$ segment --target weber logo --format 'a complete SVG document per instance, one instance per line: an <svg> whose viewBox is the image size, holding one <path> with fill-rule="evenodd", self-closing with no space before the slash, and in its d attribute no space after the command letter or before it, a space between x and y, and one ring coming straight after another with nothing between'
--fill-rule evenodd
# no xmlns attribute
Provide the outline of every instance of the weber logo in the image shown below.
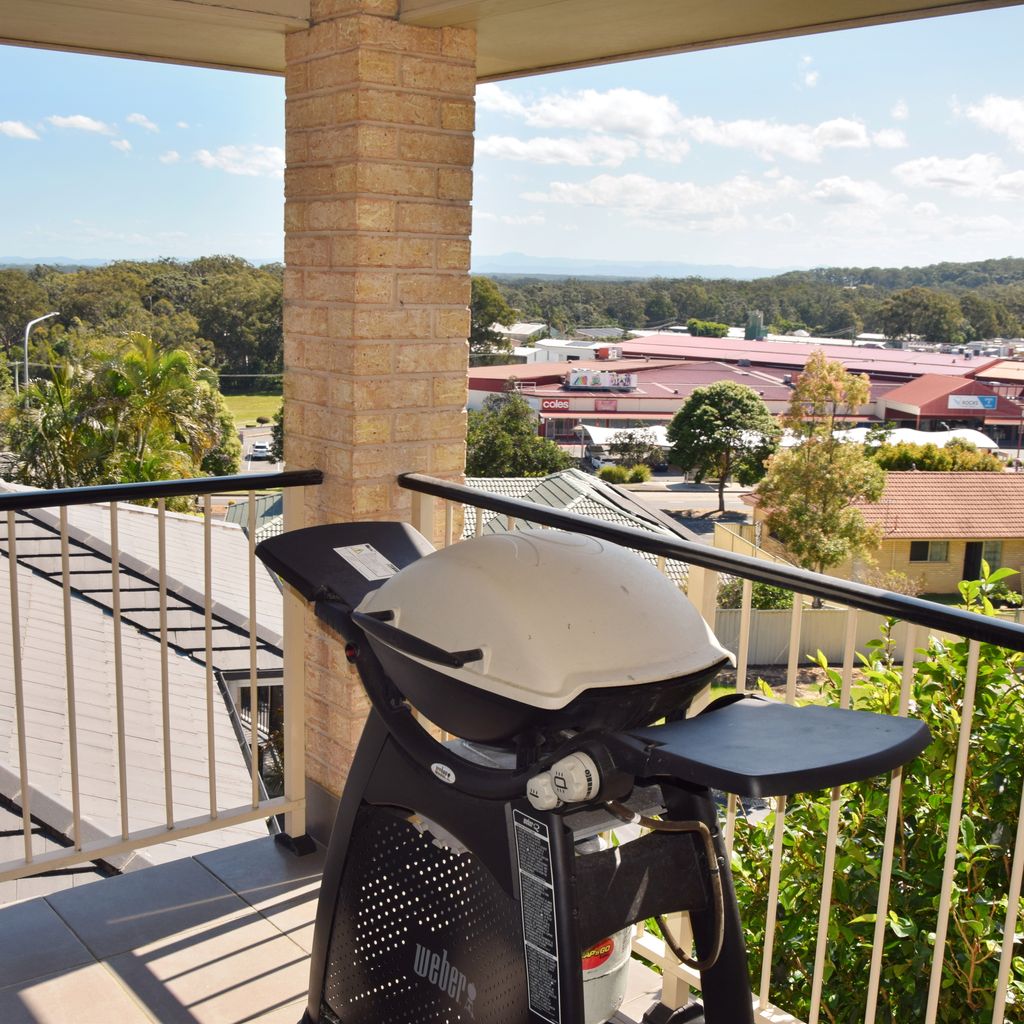
<svg viewBox="0 0 1024 1024"><path fill-rule="evenodd" d="M447 950L443 950L438 954L417 943L415 947L414 968L415 973L437 987L440 991L448 996L472 1017L476 991L475 985L469 982L464 974L448 961Z"/></svg>

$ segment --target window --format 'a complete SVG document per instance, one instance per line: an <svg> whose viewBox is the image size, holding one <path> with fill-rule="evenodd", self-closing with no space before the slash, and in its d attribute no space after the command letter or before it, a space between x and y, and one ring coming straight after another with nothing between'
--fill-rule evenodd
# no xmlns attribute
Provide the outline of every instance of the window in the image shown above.
<svg viewBox="0 0 1024 1024"><path fill-rule="evenodd" d="M1002 541L986 541L983 543L982 556L983 560L987 563L992 571L1002 566Z"/></svg>
<svg viewBox="0 0 1024 1024"><path fill-rule="evenodd" d="M948 542L942 541L912 541L910 547L910 562L948 562Z"/></svg>

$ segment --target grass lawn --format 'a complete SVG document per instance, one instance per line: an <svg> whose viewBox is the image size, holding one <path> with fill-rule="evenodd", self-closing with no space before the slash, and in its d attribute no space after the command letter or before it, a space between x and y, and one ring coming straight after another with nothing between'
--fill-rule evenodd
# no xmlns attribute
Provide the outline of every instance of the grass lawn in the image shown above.
<svg viewBox="0 0 1024 1024"><path fill-rule="evenodd" d="M235 421L236 427L255 426L259 416L265 416L271 420L282 404L283 398L278 395L231 395L225 397L225 401Z"/></svg>

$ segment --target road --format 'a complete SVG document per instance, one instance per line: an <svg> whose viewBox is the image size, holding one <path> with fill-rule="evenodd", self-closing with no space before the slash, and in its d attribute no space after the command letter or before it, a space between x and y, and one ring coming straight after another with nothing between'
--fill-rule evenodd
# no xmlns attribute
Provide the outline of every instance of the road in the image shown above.
<svg viewBox="0 0 1024 1024"><path fill-rule="evenodd" d="M239 433L242 444L242 456L240 472L245 474L273 472L281 469L281 464L266 460L251 460L249 457L253 444L259 441L270 443L272 435L272 429L270 424L240 428Z"/></svg>
<svg viewBox="0 0 1024 1024"><path fill-rule="evenodd" d="M718 510L718 483L704 483L700 484L669 478L662 481L654 480L642 485L631 485L629 489L635 498L653 507L664 511L677 513L691 510L698 515ZM750 488L736 484L727 484L725 490L725 506L727 511L750 514L750 507L741 501L741 496L750 492Z"/></svg>

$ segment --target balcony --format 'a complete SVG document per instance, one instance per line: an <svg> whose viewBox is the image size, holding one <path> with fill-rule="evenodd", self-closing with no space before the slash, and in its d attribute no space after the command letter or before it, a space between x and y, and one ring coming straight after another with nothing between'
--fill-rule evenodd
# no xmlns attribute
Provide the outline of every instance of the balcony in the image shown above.
<svg viewBox="0 0 1024 1024"><path fill-rule="evenodd" d="M6 560L0 641L8 698L3 720L6 765L0 881L10 905L0 911L0 1020L297 1021L302 1010L323 849L296 857L287 841L305 834L303 615L286 595L280 637L272 629L274 593L259 583L252 522L231 570L216 562L209 493L283 485L290 529L301 511L297 488L317 484L318 474L296 472L235 479L4 495L0 500L7 524L0 541ZM743 891L754 876L738 870L739 900L758 936L750 951L758 1021L887 1020L893 933L907 924L889 913L900 890L917 886L930 910L918 929L933 952L918 1019L929 1022L975 998L985 1003L957 1019L1015 1021L1020 948L1017 930L1024 848L1022 814L996 822L1007 879L983 942L990 984L983 997L963 991L956 970L974 939L951 925L951 905L964 858L980 856L963 838L986 818L986 805L971 804L970 773L981 748L1006 740L971 730L976 698L984 700L982 644L1024 652L1024 627L644 531L630 529L416 475L398 480L413 496L412 523L424 534L455 542L467 504L498 515L473 517L477 530L562 528L621 543L658 563L686 562L689 594L714 627L718 575L740 576L745 582L736 643L738 688L753 683L751 582L764 581L848 610L834 699L851 703L864 618L877 615L903 623L891 660L896 711L907 713L929 634L965 647L967 670L956 698L959 735L941 799L949 803L944 852L924 872L907 853L903 771L879 787L872 809L884 839L871 872L877 884L858 924L834 908L852 863L841 791L824 800L821 833L809 836L789 828L784 799L773 806L770 828L758 832L732 798L722 809L737 865L762 857L765 892ZM675 960L658 936L638 928L633 951L664 974L636 965L620 1021L637 1021L659 993L667 1006L681 1005L700 977ZM255 709L261 686L283 684L283 795L272 798L252 767L268 741L257 714L243 724L229 699L240 678ZM813 611L794 600L785 665L785 699L797 700L797 672L815 646ZM116 502L134 497L157 502L146 515L156 577L125 547L130 538ZM816 936L813 961L794 964L784 938L793 929L793 866L815 905L801 925ZM197 565L173 548L179 527L165 501L199 494L202 515L190 518L204 554ZM862 985L837 984L832 968L843 944L865 948ZM111 653L98 667L79 656L93 640L97 622ZM1021 798L1019 775L1002 783L1014 802ZM144 735L135 727L148 718L153 731ZM248 773L237 792L239 762Z"/></svg>

